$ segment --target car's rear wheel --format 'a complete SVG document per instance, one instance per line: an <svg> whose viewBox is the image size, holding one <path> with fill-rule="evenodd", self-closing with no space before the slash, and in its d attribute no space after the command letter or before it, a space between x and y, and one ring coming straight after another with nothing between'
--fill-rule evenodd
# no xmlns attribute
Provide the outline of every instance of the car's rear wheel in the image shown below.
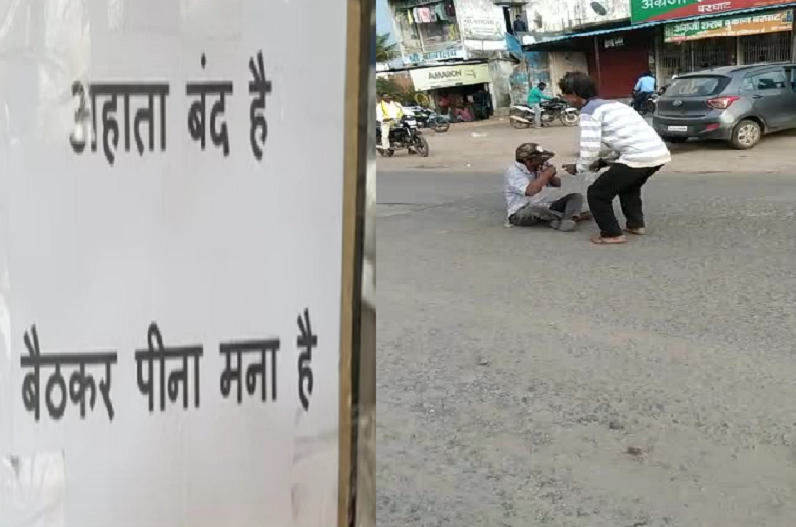
<svg viewBox="0 0 796 527"><path fill-rule="evenodd" d="M663 137L663 140L668 143L675 144L679 144L687 142L688 138L688 137L677 136L674 136L670 137Z"/></svg>
<svg viewBox="0 0 796 527"><path fill-rule="evenodd" d="M752 148L758 144L762 137L762 131L761 127L757 122L750 120L743 120L737 124L733 130L730 142L735 149L744 150Z"/></svg>

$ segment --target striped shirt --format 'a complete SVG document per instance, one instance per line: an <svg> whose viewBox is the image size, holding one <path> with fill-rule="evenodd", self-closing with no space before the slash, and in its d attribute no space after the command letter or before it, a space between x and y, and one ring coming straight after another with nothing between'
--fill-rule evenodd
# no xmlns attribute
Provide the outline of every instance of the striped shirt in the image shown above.
<svg viewBox="0 0 796 527"><path fill-rule="evenodd" d="M580 157L577 163L577 173L588 172L590 166L608 150L616 163L623 164L632 168L649 168L664 165L671 160L668 148L650 125L631 107L620 102L593 98L582 108L580 123L581 130Z"/></svg>

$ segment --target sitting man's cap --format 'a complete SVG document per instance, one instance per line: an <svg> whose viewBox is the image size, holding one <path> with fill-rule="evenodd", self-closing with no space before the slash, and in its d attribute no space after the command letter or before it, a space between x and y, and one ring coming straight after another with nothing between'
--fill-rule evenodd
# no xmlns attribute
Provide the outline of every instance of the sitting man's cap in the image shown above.
<svg viewBox="0 0 796 527"><path fill-rule="evenodd" d="M546 150L537 143L524 143L517 147L515 153L515 157L518 162L524 162L531 160L539 161L543 162L548 160L555 156L556 153Z"/></svg>

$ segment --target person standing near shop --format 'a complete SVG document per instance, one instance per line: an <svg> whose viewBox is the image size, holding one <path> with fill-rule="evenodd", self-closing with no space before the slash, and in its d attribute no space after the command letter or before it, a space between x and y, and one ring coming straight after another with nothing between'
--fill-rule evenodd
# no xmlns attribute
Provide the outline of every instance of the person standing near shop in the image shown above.
<svg viewBox="0 0 796 527"><path fill-rule="evenodd" d="M541 81L537 86L533 87L530 92L527 100L528 104L534 111L534 128L541 128L541 116L542 112L541 105L541 101L553 99L544 93L547 84Z"/></svg>
<svg viewBox="0 0 796 527"><path fill-rule="evenodd" d="M491 113L490 109L491 99L489 93L482 88L473 96L475 109L475 115L477 120L484 120L489 119Z"/></svg>
<svg viewBox="0 0 796 527"><path fill-rule="evenodd" d="M627 240L614 213L613 201L618 195L626 223L626 232L636 235L646 234L641 195L642 188L653 175L672 159L668 148L651 126L637 112L621 102L600 99L594 81L583 72L569 72L558 84L564 97L570 105L581 110L581 128L580 155L576 164L564 165L563 169L572 174L582 174L593 171L606 157L611 160L610 168L599 176L587 189L587 198L590 210L600 230L600 235L592 238L592 242L599 245L625 244Z"/></svg>
<svg viewBox="0 0 796 527"><path fill-rule="evenodd" d="M390 144L389 134L393 124L401 119L404 114L403 109L400 104L394 101L390 94L386 93L381 95L381 100L377 106L377 120L380 125L381 135L381 149L385 151L391 151Z"/></svg>
<svg viewBox="0 0 796 527"><path fill-rule="evenodd" d="M515 35L528 32L528 28L526 22L522 18L522 16L518 14L513 24L513 28Z"/></svg>
<svg viewBox="0 0 796 527"><path fill-rule="evenodd" d="M450 101L449 97L445 92L438 97L437 104L440 110L440 115L448 115L449 113Z"/></svg>

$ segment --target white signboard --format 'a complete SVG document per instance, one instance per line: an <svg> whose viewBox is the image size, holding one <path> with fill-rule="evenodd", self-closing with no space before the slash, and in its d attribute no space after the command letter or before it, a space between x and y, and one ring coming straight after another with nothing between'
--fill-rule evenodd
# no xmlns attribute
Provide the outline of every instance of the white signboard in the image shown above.
<svg viewBox="0 0 796 527"><path fill-rule="evenodd" d="M421 68L410 70L410 74L412 78L414 86L417 91L424 91L447 87L485 83L490 82L489 68L487 64L464 64L466 65L445 66L426 68Z"/></svg>
<svg viewBox="0 0 796 527"><path fill-rule="evenodd" d="M458 46L443 50L435 51L430 51L422 53L415 52L404 56L404 63L409 64L417 64L459 59L463 59L465 55L462 47L459 44Z"/></svg>
<svg viewBox="0 0 796 527"><path fill-rule="evenodd" d="M5 17L0 42L0 295L0 527L330 526L336 524L338 487L339 389L343 199L343 138L347 11L345 0L266 2L259 0L157 0L70 2L43 0L0 11ZM308 56L322 89L305 75Z"/></svg>
<svg viewBox="0 0 796 527"><path fill-rule="evenodd" d="M481 41L486 40L505 41L506 25L502 9L494 4L491 0L457 0L456 5L456 14L465 43L469 40ZM505 47L505 42L500 46Z"/></svg>

